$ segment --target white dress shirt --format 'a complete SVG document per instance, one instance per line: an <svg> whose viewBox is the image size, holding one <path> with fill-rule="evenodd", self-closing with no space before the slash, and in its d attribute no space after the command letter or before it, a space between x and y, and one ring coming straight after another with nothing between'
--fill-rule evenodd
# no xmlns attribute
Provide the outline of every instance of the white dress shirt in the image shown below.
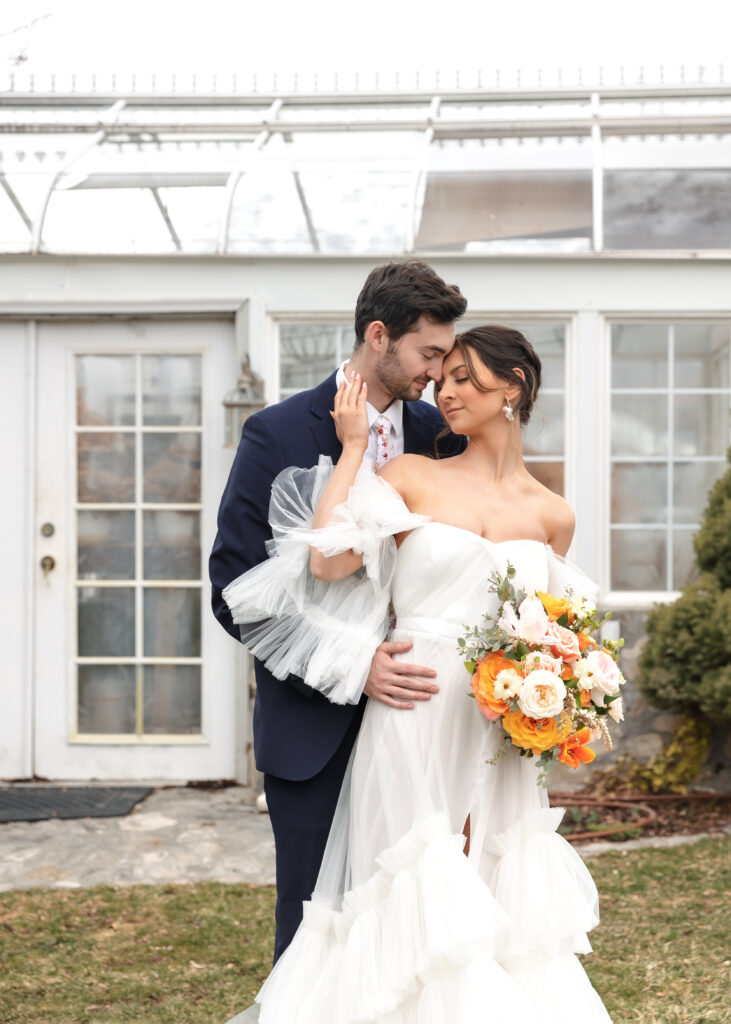
<svg viewBox="0 0 731 1024"><path fill-rule="evenodd" d="M404 453L403 404L402 400L394 400L382 415L386 416L391 422L390 440L394 450L394 457ZM380 414L369 402L365 402L369 425L369 431L368 446L363 457L363 464L367 465L373 472L377 459L377 442L376 421ZM347 382L344 369L347 364L347 360L338 369L336 379L336 386L339 387L342 382Z"/></svg>

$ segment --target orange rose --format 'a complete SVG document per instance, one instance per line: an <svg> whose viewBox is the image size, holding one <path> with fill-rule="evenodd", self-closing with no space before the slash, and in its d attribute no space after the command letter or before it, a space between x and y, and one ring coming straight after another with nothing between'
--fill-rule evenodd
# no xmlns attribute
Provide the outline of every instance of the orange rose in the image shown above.
<svg viewBox="0 0 731 1024"><path fill-rule="evenodd" d="M536 595L540 600L551 621L557 621L563 614L568 613L568 621L571 622L575 616L571 611L571 600L559 598L545 592L537 591Z"/></svg>
<svg viewBox="0 0 731 1024"><path fill-rule="evenodd" d="M580 650L583 651L587 649L596 649L597 644L593 637L585 633L579 633L577 636Z"/></svg>
<svg viewBox="0 0 731 1024"><path fill-rule="evenodd" d="M502 726L511 737L513 745L532 750L537 755L553 746L560 744L570 734L572 727L571 715L564 711L557 718L537 719L530 718L518 710L507 712L502 719Z"/></svg>
<svg viewBox="0 0 731 1024"><path fill-rule="evenodd" d="M504 669L510 667L510 661L506 659L503 651L489 653L484 657L477 667L471 678L471 685L480 711L490 721L496 720L508 710L508 703L504 700L495 697L494 688L496 677Z"/></svg>
<svg viewBox="0 0 731 1024"><path fill-rule="evenodd" d="M580 702L582 707L588 706L591 702L591 690L581 689L580 692Z"/></svg>
<svg viewBox="0 0 731 1024"><path fill-rule="evenodd" d="M585 745L591 740L591 730L585 727L568 737L560 746L559 760L573 768L577 767L579 763L587 764L594 760L595 752Z"/></svg>
<svg viewBox="0 0 731 1024"><path fill-rule="evenodd" d="M552 621L549 625L544 642L549 646L554 655L569 661L579 658L581 653L577 635L567 628L563 627Z"/></svg>

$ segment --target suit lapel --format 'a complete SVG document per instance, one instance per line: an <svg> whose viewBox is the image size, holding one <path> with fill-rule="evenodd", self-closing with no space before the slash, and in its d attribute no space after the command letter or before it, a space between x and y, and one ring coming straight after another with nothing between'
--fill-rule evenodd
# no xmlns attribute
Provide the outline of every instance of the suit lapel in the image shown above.
<svg viewBox="0 0 731 1024"><path fill-rule="evenodd" d="M318 453L330 456L336 462L343 450L338 440L334 423L330 414L334 404L336 374L334 372L330 377L313 389L310 410L311 416L310 425L317 447Z"/></svg>

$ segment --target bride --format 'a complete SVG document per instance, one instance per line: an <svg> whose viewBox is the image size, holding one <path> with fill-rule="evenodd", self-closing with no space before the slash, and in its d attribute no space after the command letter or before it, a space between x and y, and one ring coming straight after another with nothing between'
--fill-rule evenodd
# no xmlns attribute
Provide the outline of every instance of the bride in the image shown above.
<svg viewBox="0 0 731 1024"><path fill-rule="evenodd" d="M530 476L522 460L520 427L528 421L540 382L540 360L523 335L507 328L481 327L461 334L445 364L436 399L449 429L469 438L465 453L442 461L404 454L374 476L360 465L367 444L366 385L355 374L337 392L333 414L344 451L334 469L325 457L311 470L289 468L275 480L270 511L273 533L269 560L236 580L223 592L246 644L280 678L294 671L337 703L358 701L374 649L382 641L391 600L397 621L393 639L413 640L413 658L437 670L438 695L405 715L381 702L369 701L337 807L318 881L296 936L257 995L257 1004L229 1023L259 1020L260 1024L530 1024L570 1024L580 1012L582 1024L606 1024L610 1019L575 955L591 952L587 934L599 921L595 884L577 853L555 832L564 811L550 808L533 760L513 749L491 764L500 741L499 726L488 725L469 696L469 677L457 652L457 637L498 610L488 577L512 564L522 589L594 597L597 587L565 559L575 522L569 506Z"/></svg>

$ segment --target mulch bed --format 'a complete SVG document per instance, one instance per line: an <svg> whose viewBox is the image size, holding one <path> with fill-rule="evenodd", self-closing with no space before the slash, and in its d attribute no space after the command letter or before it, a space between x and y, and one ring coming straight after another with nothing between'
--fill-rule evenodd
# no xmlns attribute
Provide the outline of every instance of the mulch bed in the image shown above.
<svg viewBox="0 0 731 1024"><path fill-rule="evenodd" d="M695 793L685 795L667 794L625 794L602 798L580 793L574 794L562 793L552 794L550 800L552 806L564 806L568 811L559 830L569 841L579 843L600 839L623 841L629 838L686 835L701 833L722 833L731 821L731 793Z"/></svg>

